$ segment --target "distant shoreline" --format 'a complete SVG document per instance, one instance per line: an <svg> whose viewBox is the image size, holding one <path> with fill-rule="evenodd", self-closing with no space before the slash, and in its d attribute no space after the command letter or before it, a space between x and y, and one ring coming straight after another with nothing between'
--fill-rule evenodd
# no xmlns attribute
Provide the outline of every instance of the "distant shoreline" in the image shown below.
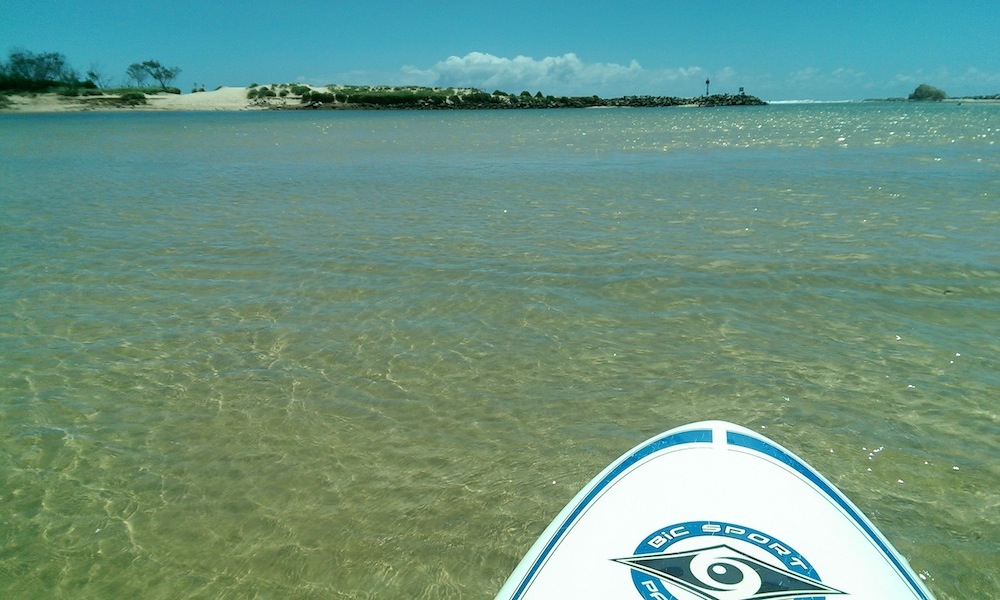
<svg viewBox="0 0 1000 600"><path fill-rule="evenodd" d="M15 114L85 112L116 112L209 111L232 112L271 110L506 110L565 108L698 107L846 103L931 103L935 102L895 98L834 101L806 100L787 100L766 102L754 96L742 94L719 94L689 98L665 96L627 96L606 99L595 96L565 97L520 94L514 95L497 91L491 94L470 88L431 88L396 86L330 86L322 87L291 84L273 84L269 86L230 87L224 86L212 91L200 91L184 94L161 91L129 94L102 93L74 96L51 92L43 93L0 95L0 114ZM1000 95L942 99L938 102L953 104L1000 104Z"/></svg>
<svg viewBox="0 0 1000 600"><path fill-rule="evenodd" d="M767 103L770 105L796 105L819 104L849 104L878 103L901 104L927 105L940 104L960 104L964 103L977 104L1000 104L1000 98L995 99L991 98L948 98L938 101L931 101L911 100L904 98L889 98L885 99L871 98L870 99L852 100L772 100Z"/></svg>
<svg viewBox="0 0 1000 600"><path fill-rule="evenodd" d="M606 99L595 96L577 97L560 97L522 94L514 95L497 91L491 94L469 88L431 88L392 86L328 86L323 88L303 85L282 84L269 86L223 87L213 91L201 91L185 94L161 92L133 92L129 94L92 93L77 96L54 93L10 94L0 106L0 113L45 113L113 111L155 112L160 111L231 111L288 110L484 110L617 107L674 107L757 106L768 104L754 96L743 94L719 94L690 98L662 96L628 96Z"/></svg>
<svg viewBox="0 0 1000 600"><path fill-rule="evenodd" d="M862 102L904 103L932 104L937 103L970 103L995 104L1000 103L1000 95L993 97L951 97L938 100L913 100L906 98L867 99Z"/></svg>

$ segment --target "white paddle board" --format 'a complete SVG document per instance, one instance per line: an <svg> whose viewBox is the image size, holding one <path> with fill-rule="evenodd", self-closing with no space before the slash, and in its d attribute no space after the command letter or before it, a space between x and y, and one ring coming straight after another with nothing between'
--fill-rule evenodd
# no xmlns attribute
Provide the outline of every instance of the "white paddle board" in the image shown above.
<svg viewBox="0 0 1000 600"><path fill-rule="evenodd" d="M497 600L550 600L554 599L737 600L850 598L854 600L884 600L933 599L925 585L876 527L830 482L793 453L761 435L740 426L715 420L682 426L659 435L635 447L601 472L570 502L543 533L497 595Z"/></svg>

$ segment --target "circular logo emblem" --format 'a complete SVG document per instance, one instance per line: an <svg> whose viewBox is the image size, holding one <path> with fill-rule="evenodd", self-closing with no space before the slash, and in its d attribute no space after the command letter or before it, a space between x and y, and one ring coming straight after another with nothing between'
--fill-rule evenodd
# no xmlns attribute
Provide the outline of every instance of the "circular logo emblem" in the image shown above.
<svg viewBox="0 0 1000 600"><path fill-rule="evenodd" d="M647 600L708 600L819 599L823 596L845 593L823 583L813 567L793 548L776 538L758 530L736 524L717 521L691 521L671 525L655 531L640 543L632 556L613 560L632 568L632 579L638 592Z"/></svg>

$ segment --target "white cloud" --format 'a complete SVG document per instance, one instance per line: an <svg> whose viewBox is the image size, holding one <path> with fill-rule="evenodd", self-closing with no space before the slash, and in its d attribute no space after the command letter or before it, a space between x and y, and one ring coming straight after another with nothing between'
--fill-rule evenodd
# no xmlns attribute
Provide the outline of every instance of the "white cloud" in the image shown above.
<svg viewBox="0 0 1000 600"><path fill-rule="evenodd" d="M481 52L471 52L462 57L452 56L426 69L409 66L403 68L404 73L420 79L422 83L441 86L474 87L490 91L497 89L516 92L524 89L545 91L549 93L594 93L590 90L602 89L612 84L620 84L636 80L644 71L637 61L633 61L627 66L610 63L584 63L573 53L539 59L523 56L507 58Z"/></svg>
<svg viewBox="0 0 1000 600"><path fill-rule="evenodd" d="M574 53L538 59L519 55L512 59L481 52L472 52L462 56L452 56L425 69L412 66L403 67L402 74L409 83L432 86L451 87L474 87L487 91L500 90L515 93L525 90L555 95L596 95L606 96L636 94L681 95L695 95L698 91L691 84L706 76L705 70L698 66L658 70L646 70L634 59L627 66L614 63L586 63ZM718 74L720 82L733 76L732 69L727 68Z"/></svg>

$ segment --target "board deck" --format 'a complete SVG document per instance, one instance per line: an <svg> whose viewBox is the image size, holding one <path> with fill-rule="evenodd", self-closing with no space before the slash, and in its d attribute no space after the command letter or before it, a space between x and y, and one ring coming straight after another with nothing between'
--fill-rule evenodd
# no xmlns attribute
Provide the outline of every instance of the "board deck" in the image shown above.
<svg viewBox="0 0 1000 600"><path fill-rule="evenodd" d="M748 429L722 421L706 421L675 428L640 444L607 467L566 506L535 543L496 596L497 600L526 600L555 599L738 600L843 598L879 600L932 599L930 592L898 552L852 502L819 473L787 449Z"/></svg>

